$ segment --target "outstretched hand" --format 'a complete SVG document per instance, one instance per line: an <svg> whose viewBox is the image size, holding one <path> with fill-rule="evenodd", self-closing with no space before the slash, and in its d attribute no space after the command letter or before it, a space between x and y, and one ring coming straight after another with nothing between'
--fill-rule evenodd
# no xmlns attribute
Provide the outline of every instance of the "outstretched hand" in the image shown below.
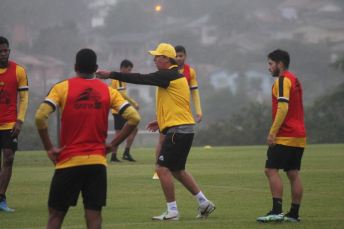
<svg viewBox="0 0 344 229"><path fill-rule="evenodd" d="M108 79L110 77L111 71L104 70L100 70L95 73L95 74L97 78L102 79Z"/></svg>

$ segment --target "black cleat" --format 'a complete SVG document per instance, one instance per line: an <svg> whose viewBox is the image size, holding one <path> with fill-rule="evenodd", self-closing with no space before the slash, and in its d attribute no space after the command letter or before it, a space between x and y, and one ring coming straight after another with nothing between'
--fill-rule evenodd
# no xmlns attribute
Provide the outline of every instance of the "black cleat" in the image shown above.
<svg viewBox="0 0 344 229"><path fill-rule="evenodd" d="M121 162L121 161L117 159L116 155L112 154L110 162Z"/></svg>
<svg viewBox="0 0 344 229"><path fill-rule="evenodd" d="M122 158L123 160L127 160L131 162L136 162L136 160L132 158L133 157L129 154L123 154Z"/></svg>

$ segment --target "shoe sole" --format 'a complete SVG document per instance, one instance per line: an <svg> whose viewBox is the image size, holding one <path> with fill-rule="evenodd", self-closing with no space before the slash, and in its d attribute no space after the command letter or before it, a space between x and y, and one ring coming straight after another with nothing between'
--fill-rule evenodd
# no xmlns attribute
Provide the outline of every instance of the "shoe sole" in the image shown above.
<svg viewBox="0 0 344 229"><path fill-rule="evenodd" d="M209 216L211 212L212 213L216 208L215 205L208 213L203 215L204 216L198 217L198 216L195 218L205 218Z"/></svg>
<svg viewBox="0 0 344 229"><path fill-rule="evenodd" d="M291 219L284 219L283 222L285 222L290 223L288 222L293 223L299 223L300 221L301 220Z"/></svg>
<svg viewBox="0 0 344 229"><path fill-rule="evenodd" d="M166 220L171 221L177 221L180 219L176 217L177 218L162 218L164 219L154 218L153 216L152 220L157 220L166 221L164 220L168 221Z"/></svg>
<svg viewBox="0 0 344 229"><path fill-rule="evenodd" d="M0 211L9 212L14 212L16 210L10 209L5 209L1 208Z"/></svg>
<svg viewBox="0 0 344 229"><path fill-rule="evenodd" d="M124 157L122 157L122 160L126 160L130 162L136 162L136 160L131 160Z"/></svg>
<svg viewBox="0 0 344 229"><path fill-rule="evenodd" d="M257 219L258 222L263 223L280 223L284 221L284 219L269 220L259 220Z"/></svg>

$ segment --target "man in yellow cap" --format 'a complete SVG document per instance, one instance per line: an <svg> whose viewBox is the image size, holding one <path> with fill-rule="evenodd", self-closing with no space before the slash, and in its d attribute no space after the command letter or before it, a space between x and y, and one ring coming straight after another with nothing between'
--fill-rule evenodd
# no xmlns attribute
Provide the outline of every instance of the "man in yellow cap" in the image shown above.
<svg viewBox="0 0 344 229"><path fill-rule="evenodd" d="M105 79L109 78L118 80L129 83L158 86L156 97L157 119L147 125L147 130L156 132L159 129L166 137L161 149L156 165L156 170L160 179L161 186L165 196L167 204L167 210L161 215L152 217L153 220L179 220L179 215L175 198L174 182L172 176L185 186L189 190L199 203L198 214L196 218L206 218L211 212L215 210L215 205L207 199L198 187L192 176L185 169L185 165L192 143L195 131L195 124L190 107L190 92L187 80L179 70L175 59L176 55L174 47L169 44L161 43L155 51L148 52L156 57L153 58L158 71L150 74L128 73L101 71L96 72L99 78Z"/></svg>

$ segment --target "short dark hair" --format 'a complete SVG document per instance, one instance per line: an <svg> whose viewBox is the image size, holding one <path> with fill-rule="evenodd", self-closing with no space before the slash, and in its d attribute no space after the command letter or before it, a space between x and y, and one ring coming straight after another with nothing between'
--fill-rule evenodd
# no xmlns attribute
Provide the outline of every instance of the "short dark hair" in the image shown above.
<svg viewBox="0 0 344 229"><path fill-rule="evenodd" d="M80 73L91 74L95 72L96 71L97 57L96 53L93 50L85 48L86 49L81 49L76 55L76 64L77 68Z"/></svg>
<svg viewBox="0 0 344 229"><path fill-rule="evenodd" d="M289 68L290 61L290 57L288 52L283 50L278 49L272 52L268 55L268 59L270 59L275 62L277 63L281 61L283 64L285 68Z"/></svg>
<svg viewBox="0 0 344 229"><path fill-rule="evenodd" d="M175 59L173 58L168 58L170 59L170 63L173 65L177 65L177 63Z"/></svg>
<svg viewBox="0 0 344 229"><path fill-rule="evenodd" d="M184 47L180 45L176 46L175 47L176 54L178 52L184 52L182 53L186 54L186 51Z"/></svg>
<svg viewBox="0 0 344 229"><path fill-rule="evenodd" d="M160 55L165 59L167 59L167 57L172 65L177 65L177 63L175 59L175 58L168 57L164 55Z"/></svg>
<svg viewBox="0 0 344 229"><path fill-rule="evenodd" d="M8 48L9 47L9 43L7 39L5 37L1 36L0 37L0 44L7 44Z"/></svg>
<svg viewBox="0 0 344 229"><path fill-rule="evenodd" d="M126 59L125 59L121 62L120 67L120 68L125 67L125 68L132 67L133 69L133 63L130 61Z"/></svg>

